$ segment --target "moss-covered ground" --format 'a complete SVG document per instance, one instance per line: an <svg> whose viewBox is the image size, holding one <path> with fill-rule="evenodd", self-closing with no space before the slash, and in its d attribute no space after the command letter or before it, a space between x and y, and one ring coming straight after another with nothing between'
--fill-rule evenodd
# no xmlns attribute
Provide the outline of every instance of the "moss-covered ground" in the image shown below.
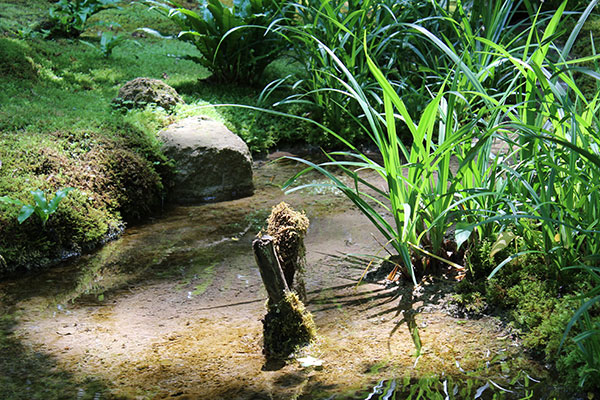
<svg viewBox="0 0 600 400"><path fill-rule="evenodd" d="M80 39L44 39L31 28L47 18L50 1L32 1L9 0L0 2L0 148L0 194L32 205L31 190L43 189L49 198L59 189L70 186L76 189L63 201L44 227L35 215L20 225L17 220L20 208L0 203L0 254L6 261L8 272L41 267L74 254L80 254L117 235L127 223L139 221L162 210L165 187L174 168L161 153L156 133L174 120L196 114L207 114L223 122L246 141L255 155L260 155L278 142L302 140L310 129L295 122L246 109L210 106L216 104L256 104L260 89L236 86L214 86L202 80L210 75L204 68L183 58L196 52L194 46L178 41L155 38L137 29L151 27L166 35L176 34L179 30L170 21L139 3L123 3L121 8L102 11L92 17ZM111 101L125 82L140 76L161 79L179 91L186 103L171 114L155 108L125 112L111 108ZM98 45L100 33L108 30L126 35L131 39L116 47L109 58L83 41ZM287 62L276 61L267 71L268 79L278 75Z"/></svg>

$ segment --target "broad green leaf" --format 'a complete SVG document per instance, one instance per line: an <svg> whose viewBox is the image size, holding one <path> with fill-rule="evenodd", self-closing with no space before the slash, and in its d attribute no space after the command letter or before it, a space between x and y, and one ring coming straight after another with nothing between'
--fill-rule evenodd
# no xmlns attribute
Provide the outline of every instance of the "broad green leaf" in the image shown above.
<svg viewBox="0 0 600 400"><path fill-rule="evenodd" d="M29 192L31 193L33 197L37 207L44 209L46 209L48 205L46 197L44 191L43 191L39 189Z"/></svg>
<svg viewBox="0 0 600 400"><path fill-rule="evenodd" d="M20 225L21 224L31 216L35 211L35 207L31 205L24 205L21 209L17 219Z"/></svg>
<svg viewBox="0 0 600 400"><path fill-rule="evenodd" d="M509 245L511 241L517 237L513 232L509 231L504 231L499 234L497 239L492 246L489 256L491 260L494 256L494 255L503 250Z"/></svg>
<svg viewBox="0 0 600 400"><path fill-rule="evenodd" d="M0 197L0 203L2 203L12 205L22 206L24 204L19 200L13 199L7 196L4 196Z"/></svg>
<svg viewBox="0 0 600 400"><path fill-rule="evenodd" d="M472 225L465 222L457 222L455 229L455 239L457 246L459 250L463 243L465 243L469 238L474 229Z"/></svg>
<svg viewBox="0 0 600 400"><path fill-rule="evenodd" d="M70 192L74 190L74 188L70 187L66 188L64 188L57 191L53 199L49 202L48 207L49 214L50 213L54 213L57 209L59 204L68 194Z"/></svg>

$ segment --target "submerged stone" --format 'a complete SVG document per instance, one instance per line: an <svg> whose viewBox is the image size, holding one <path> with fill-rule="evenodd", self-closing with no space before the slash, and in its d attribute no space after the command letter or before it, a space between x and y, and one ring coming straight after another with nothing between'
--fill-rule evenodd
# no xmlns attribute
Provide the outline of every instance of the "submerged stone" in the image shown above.
<svg viewBox="0 0 600 400"><path fill-rule="evenodd" d="M224 201L240 198L252 195L254 190L252 178L252 159L248 147L243 140L231 132L221 123L205 117L190 117L168 127L159 133L165 155L173 159L176 165L176 171L172 193L173 200L180 204L188 204Z"/></svg>

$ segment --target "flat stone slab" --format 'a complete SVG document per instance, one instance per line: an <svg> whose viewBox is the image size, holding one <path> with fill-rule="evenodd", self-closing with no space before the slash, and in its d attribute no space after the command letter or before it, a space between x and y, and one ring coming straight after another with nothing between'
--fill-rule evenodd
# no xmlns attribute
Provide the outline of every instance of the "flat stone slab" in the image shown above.
<svg viewBox="0 0 600 400"><path fill-rule="evenodd" d="M171 125L159 133L165 155L174 160L176 165L176 173L172 190L172 199L179 204L190 204L206 202L215 202L235 199L252 195L254 191L254 186L252 180L252 158L248 147L243 140L231 132L221 123L206 117L198 116L185 119Z"/></svg>

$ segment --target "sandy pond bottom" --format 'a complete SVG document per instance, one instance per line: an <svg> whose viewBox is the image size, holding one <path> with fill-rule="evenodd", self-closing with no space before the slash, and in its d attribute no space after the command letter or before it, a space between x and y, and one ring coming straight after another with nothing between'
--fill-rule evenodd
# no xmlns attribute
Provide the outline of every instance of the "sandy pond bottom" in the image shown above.
<svg viewBox="0 0 600 400"><path fill-rule="evenodd" d="M439 395L424 394L424 398L490 398L494 395L521 399L526 393L525 385L548 379L543 367L525 358L516 338L494 319L465 320L445 314L452 283L438 280L421 288L416 302L408 302L412 289L410 285L389 287L371 283L356 285L368 261L350 254L380 254L374 228L342 197L330 190L314 190L284 195L278 187L297 168L293 165L256 163L255 175L257 191L253 197L224 203L177 208L149 224L130 228L123 237L97 252L41 274L0 282L0 301L5 338L0 345L0 399L58 398L73 399L343 399L390 398L395 385L397 398L407 398L402 394L435 387ZM308 306L319 329L319 339L298 356L310 355L323 361L322 367L304 367L294 359L283 365L266 365L262 352L262 322L266 295L250 248L255 232L247 228L266 217L271 207L282 200L306 212L312 224L306 239ZM412 308L423 346L420 357L415 357L415 348L404 317Z"/></svg>

